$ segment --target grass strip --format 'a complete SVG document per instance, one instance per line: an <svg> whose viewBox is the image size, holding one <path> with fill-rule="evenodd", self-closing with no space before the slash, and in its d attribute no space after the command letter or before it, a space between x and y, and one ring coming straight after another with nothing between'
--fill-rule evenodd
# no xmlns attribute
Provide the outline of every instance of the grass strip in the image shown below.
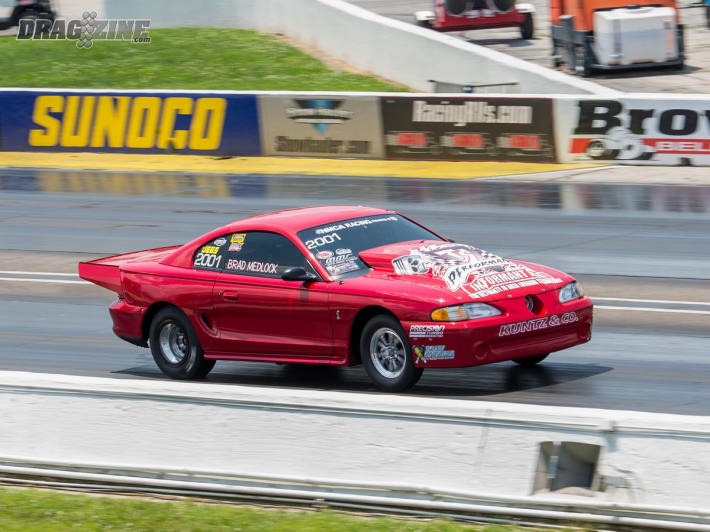
<svg viewBox="0 0 710 532"><path fill-rule="evenodd" d="M173 532L178 531L242 531L246 532L281 531L321 532L329 531L376 532L505 532L547 530L497 525L477 526L446 520L419 520L399 518L368 517L325 510L319 511L272 509L222 504L209 504L187 501L160 502L136 498L131 498L69 494L46 490L0 488L0 529L4 532L129 531Z"/></svg>
<svg viewBox="0 0 710 532"><path fill-rule="evenodd" d="M273 36L247 30L207 28L150 30L151 44L136 44L126 41L96 41L90 49L79 49L71 40L16 40L14 36L0 37L0 56L4 65L0 72L0 86L9 87L146 89L267 90L304 91L405 91L405 88L369 76L329 69L322 62Z"/></svg>

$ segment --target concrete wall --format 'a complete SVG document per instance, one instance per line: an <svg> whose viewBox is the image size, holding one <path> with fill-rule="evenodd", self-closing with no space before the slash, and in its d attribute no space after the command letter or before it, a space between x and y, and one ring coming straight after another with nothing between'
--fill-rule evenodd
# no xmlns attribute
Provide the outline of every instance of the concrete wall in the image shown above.
<svg viewBox="0 0 710 532"><path fill-rule="evenodd" d="M569 441L602 446L598 472L602 483L611 486L606 492L596 492L595 499L619 503L706 507L710 484L710 417L700 417L372 394L363 394L161 381L93 378L0 371L0 458L24 457L36 460L99 464L109 466L211 470L237 475L271 475L299 478L328 478L350 483L428 486L434 489L473 492L504 496L531 495L541 441Z"/></svg>
<svg viewBox="0 0 710 532"><path fill-rule="evenodd" d="M104 0L107 18L151 18L153 28L206 26L247 28L272 33L282 33L320 50L354 67L397 82L419 91L431 91L431 80L460 84L478 84L517 83L521 93L538 94L607 94L616 92L599 85L531 64L516 58L439 33L387 18L340 0L214 0L203 2L188 0Z"/></svg>

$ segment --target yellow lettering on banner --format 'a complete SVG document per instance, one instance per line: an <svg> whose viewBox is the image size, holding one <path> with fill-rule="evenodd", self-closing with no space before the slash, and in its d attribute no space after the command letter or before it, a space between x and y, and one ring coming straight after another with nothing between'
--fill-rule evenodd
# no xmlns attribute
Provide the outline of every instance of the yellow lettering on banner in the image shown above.
<svg viewBox="0 0 710 532"><path fill-rule="evenodd" d="M190 129L190 137L189 148L195 150L213 150L218 148L221 142L227 102L225 98L199 98L196 103Z"/></svg>
<svg viewBox="0 0 710 532"><path fill-rule="evenodd" d="M64 147L83 147L88 145L93 115L94 106L96 98L95 96L67 96L63 118L60 145Z"/></svg>
<svg viewBox="0 0 710 532"><path fill-rule="evenodd" d="M53 146L57 145L59 139L60 121L48 113L61 112L64 107L64 97L59 95L45 95L36 97L33 112L33 122L43 129L30 129L28 140L30 146Z"/></svg>
<svg viewBox="0 0 710 532"><path fill-rule="evenodd" d="M155 145L156 131L161 105L161 98L157 97L136 97L133 100L127 137L126 140L126 147L133 148L151 148Z"/></svg>
<svg viewBox="0 0 710 532"><path fill-rule="evenodd" d="M164 100L163 108L157 144L157 148L166 149L171 146L175 149L183 149L187 146L188 136L187 130L174 130L176 114L187 115L191 114L193 103L192 98L180 97L171 97Z"/></svg>
<svg viewBox="0 0 710 532"><path fill-rule="evenodd" d="M99 96L95 116L93 132L90 147L104 147L108 138L108 146L114 148L122 148L124 143L128 113L131 98L126 96Z"/></svg>

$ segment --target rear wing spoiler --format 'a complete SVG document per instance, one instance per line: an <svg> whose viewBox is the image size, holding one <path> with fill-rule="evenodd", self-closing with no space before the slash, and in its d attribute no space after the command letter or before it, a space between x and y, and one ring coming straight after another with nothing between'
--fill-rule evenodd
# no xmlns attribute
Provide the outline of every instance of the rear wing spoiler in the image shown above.
<svg viewBox="0 0 710 532"><path fill-rule="evenodd" d="M161 259L167 253L176 249L181 246L164 247L132 252L97 259L85 262L79 262L78 267L78 273L81 278L108 289L120 295L122 294L122 288L120 266L129 262L137 262Z"/></svg>

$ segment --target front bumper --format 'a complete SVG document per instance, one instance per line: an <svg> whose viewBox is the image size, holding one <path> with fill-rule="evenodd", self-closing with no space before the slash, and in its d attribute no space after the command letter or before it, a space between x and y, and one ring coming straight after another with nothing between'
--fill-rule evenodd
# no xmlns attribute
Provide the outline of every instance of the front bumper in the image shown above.
<svg viewBox="0 0 710 532"><path fill-rule="evenodd" d="M593 316L593 304L589 299L583 298L560 306L544 316L512 314L459 322L403 322L411 344L416 367L466 367L544 354L564 349L587 342L591 339Z"/></svg>

